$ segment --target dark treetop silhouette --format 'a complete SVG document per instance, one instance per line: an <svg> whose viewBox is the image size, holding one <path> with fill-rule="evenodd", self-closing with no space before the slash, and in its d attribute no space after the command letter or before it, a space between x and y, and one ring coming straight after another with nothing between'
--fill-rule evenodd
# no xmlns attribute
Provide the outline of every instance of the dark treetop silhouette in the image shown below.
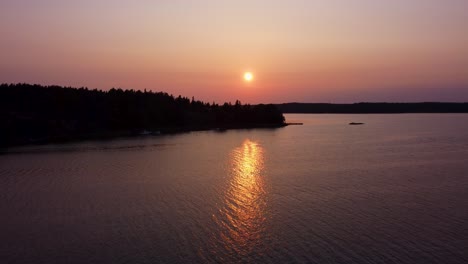
<svg viewBox="0 0 468 264"><path fill-rule="evenodd" d="M175 97L166 93L160 92L113 89L106 91L54 86L47 86L24 84L0 84L0 119L1 133L0 146L5 146L38 142L47 142L51 141L138 134L143 130L167 132L172 132L218 128L276 127L285 125L282 113L273 105L242 105L238 100L234 104L226 103L222 105L206 103L180 96Z"/></svg>

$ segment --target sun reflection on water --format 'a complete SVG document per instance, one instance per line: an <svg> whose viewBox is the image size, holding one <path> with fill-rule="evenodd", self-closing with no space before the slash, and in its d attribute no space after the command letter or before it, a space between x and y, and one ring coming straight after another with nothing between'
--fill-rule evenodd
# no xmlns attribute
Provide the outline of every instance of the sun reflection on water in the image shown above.
<svg viewBox="0 0 468 264"><path fill-rule="evenodd" d="M229 184L225 193L223 204L219 211L219 215L214 219L220 228L219 241L222 245L222 248L232 253L243 255L251 254L253 249L258 250L262 240L262 234L264 230L266 199L266 195L263 177L264 155L262 147L257 143L246 139L241 146L233 150L230 159L230 177Z"/></svg>

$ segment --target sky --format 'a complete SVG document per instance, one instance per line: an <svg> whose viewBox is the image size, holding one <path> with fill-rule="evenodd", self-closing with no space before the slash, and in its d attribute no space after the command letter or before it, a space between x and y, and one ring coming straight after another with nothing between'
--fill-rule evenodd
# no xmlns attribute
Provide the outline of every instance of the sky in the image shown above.
<svg viewBox="0 0 468 264"><path fill-rule="evenodd" d="M212 0L157 0L85 0L77 1L55 0L0 0L0 83L16 83L20 82L95 88L106 90L115 87L164 91L174 95L193 96L199 100L220 102L240 100L245 103L321 102L339 103L372 102L468 101L468 0L287 0L228 1ZM242 77L247 70L254 74L253 82L246 82Z"/></svg>

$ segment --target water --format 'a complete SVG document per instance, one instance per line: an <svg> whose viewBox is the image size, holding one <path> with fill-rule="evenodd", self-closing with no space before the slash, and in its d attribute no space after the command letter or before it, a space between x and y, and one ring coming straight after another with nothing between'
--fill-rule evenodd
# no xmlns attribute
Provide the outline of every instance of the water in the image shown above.
<svg viewBox="0 0 468 264"><path fill-rule="evenodd" d="M286 115L289 122L304 122L304 126L292 126L278 129L236 130L224 132L199 132L175 135L55 145L14 148L0 156L0 263L246 263L468 263L468 114L406 114L402 115ZM365 122L364 126L349 126L348 122Z"/></svg>

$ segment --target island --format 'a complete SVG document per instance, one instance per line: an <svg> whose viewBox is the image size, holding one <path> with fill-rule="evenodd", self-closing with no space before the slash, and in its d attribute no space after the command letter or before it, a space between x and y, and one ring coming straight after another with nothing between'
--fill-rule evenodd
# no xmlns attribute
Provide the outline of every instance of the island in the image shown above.
<svg viewBox="0 0 468 264"><path fill-rule="evenodd" d="M217 131L223 131L236 128L272 128L286 126L285 119L279 108L272 104L263 104L255 105L243 104L239 101L221 104L204 102L191 98L175 96L162 92L117 89L113 88L107 91L95 89L54 86L46 86L23 83L19 84L0 84L0 146L5 147L24 144L57 142L84 139L107 138L119 136L145 135L171 133L213 129Z"/></svg>
<svg viewBox="0 0 468 264"><path fill-rule="evenodd" d="M350 122L349 125L364 125L364 123L360 122Z"/></svg>

